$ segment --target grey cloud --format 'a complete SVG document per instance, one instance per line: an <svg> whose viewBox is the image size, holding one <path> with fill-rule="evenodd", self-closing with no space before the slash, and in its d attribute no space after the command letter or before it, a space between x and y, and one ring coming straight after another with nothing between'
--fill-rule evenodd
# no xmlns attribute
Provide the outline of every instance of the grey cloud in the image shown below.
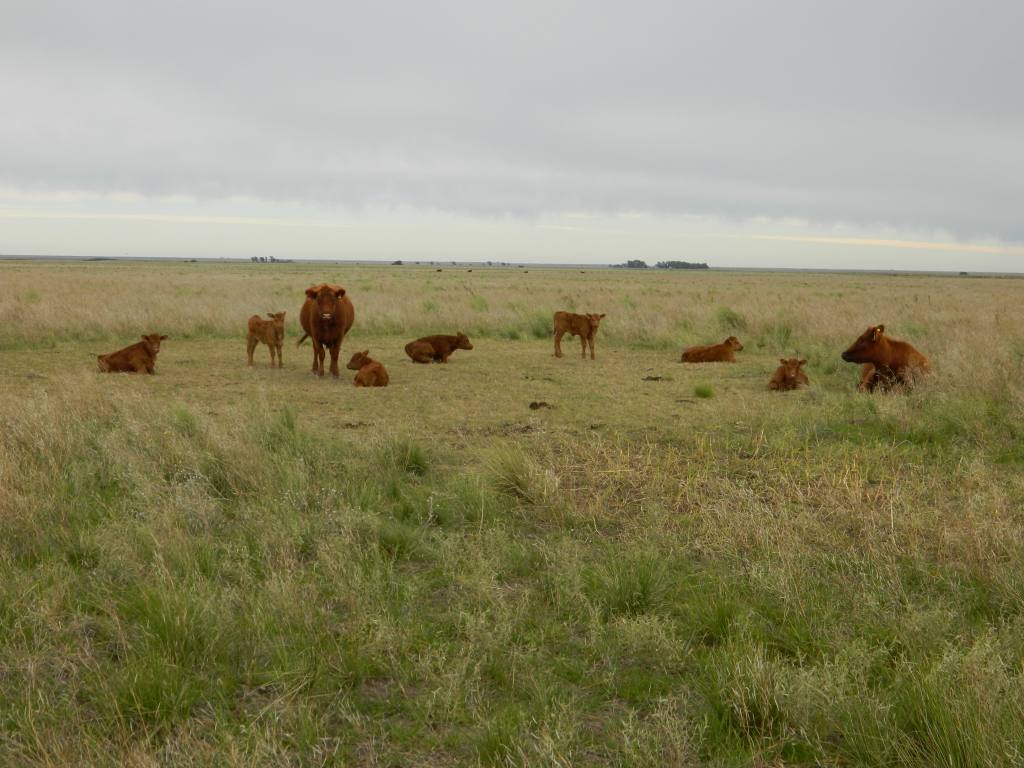
<svg viewBox="0 0 1024 768"><path fill-rule="evenodd" d="M0 14L0 96L7 118L0 126L0 183L31 189L80 189L219 197L237 195L358 207L380 203L485 215L531 215L570 210L624 211L782 217L953 232L957 236L1024 240L1019 204L1024 197L1024 102L1020 95L1024 58L1019 41L1024 5L1016 2L809 2L633 3L607 11L592 3L489 4L474 2L340 4L335 2L148 4L134 2L6 3Z"/></svg>

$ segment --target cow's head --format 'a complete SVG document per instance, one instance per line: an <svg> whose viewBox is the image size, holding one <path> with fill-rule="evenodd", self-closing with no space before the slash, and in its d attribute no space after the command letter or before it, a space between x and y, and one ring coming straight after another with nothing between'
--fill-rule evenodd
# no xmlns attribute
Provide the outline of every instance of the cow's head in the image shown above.
<svg viewBox="0 0 1024 768"><path fill-rule="evenodd" d="M738 338L734 336L730 336L722 343L726 346L730 348L735 351L742 351L744 347L738 339Z"/></svg>
<svg viewBox="0 0 1024 768"><path fill-rule="evenodd" d="M361 352L355 352L347 364L347 368L353 370L358 370L369 363L371 361L368 355L368 349Z"/></svg>
<svg viewBox="0 0 1024 768"><path fill-rule="evenodd" d="M140 336L141 338L147 348L154 357L159 352L161 343L164 340L168 338L166 335L152 334Z"/></svg>
<svg viewBox="0 0 1024 768"><path fill-rule="evenodd" d="M456 344L456 348L466 350L472 350L473 346L468 338L465 334L461 332L457 332Z"/></svg>
<svg viewBox="0 0 1024 768"><path fill-rule="evenodd" d="M802 366L806 365L807 359L802 359L791 358L787 359L780 359L780 363L783 370L783 376L785 381L792 382L797 380Z"/></svg>
<svg viewBox="0 0 1024 768"><path fill-rule="evenodd" d="M316 302L316 312L322 320L331 320L335 318L338 312L338 300L346 294L344 288L328 284L320 284L306 289L306 296Z"/></svg>
<svg viewBox="0 0 1024 768"><path fill-rule="evenodd" d="M600 322L606 315L606 313L594 314L588 313L586 316L590 324L592 331L596 332L599 326Z"/></svg>
<svg viewBox="0 0 1024 768"><path fill-rule="evenodd" d="M283 340L284 334L284 325L286 312L282 311L277 313L267 313L267 317L273 322L273 332L274 338L278 341Z"/></svg>
<svg viewBox="0 0 1024 768"><path fill-rule="evenodd" d="M876 325L868 328L841 356L844 361L854 363L866 363L875 361L881 345L885 338L884 333L885 325Z"/></svg>

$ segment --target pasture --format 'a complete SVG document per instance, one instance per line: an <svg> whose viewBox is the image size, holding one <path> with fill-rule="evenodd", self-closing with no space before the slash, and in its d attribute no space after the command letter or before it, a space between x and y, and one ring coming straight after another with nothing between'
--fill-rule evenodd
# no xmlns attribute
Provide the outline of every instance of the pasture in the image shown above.
<svg viewBox="0 0 1024 768"><path fill-rule="evenodd" d="M1024 764L1024 284L1017 279L823 274L516 269L269 264L0 262L0 765L744 766L749 765L1006 766ZM874 322L929 355L936 373L909 394L857 394L859 367L839 360L843 349ZM312 377L310 345L295 347L304 288L323 281L343 285L355 306L355 325L341 348L342 379ZM166 333L153 376L97 374L94 356L136 342L143 333ZM607 313L596 337L596 360L580 360L578 338L563 338L564 359L552 357L551 321L554 310ZM266 345L246 365L246 320L287 310L284 369L272 369ZM418 336L462 330L475 344L443 365L413 365L402 348ZM735 364L681 365L682 347L719 342L731 334L745 345ZM389 369L390 387L356 389L344 362L364 348ZM767 389L780 357L806 357L810 389L784 393Z"/></svg>

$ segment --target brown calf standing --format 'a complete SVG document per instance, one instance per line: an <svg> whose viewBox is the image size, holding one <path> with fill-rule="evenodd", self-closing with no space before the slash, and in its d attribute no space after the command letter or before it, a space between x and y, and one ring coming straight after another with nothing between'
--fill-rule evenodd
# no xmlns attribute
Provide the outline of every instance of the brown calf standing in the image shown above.
<svg viewBox="0 0 1024 768"><path fill-rule="evenodd" d="M456 335L438 335L423 337L407 344L405 348L406 353L415 363L429 363L433 361L442 363L446 363L451 354L457 349L472 350L473 346L467 336L459 331Z"/></svg>
<svg viewBox="0 0 1024 768"><path fill-rule="evenodd" d="M269 320L262 319L257 315L251 316L248 321L247 352L249 365L253 365L253 357L255 348L261 341L269 347L271 358L271 367L275 367L275 358L277 367L283 367L283 357L284 323L286 312L268 313Z"/></svg>
<svg viewBox="0 0 1024 768"><path fill-rule="evenodd" d="M863 365L859 391L873 392L877 388L890 389L896 386L910 387L919 376L930 372L932 367L929 359L907 342L896 340L885 336L885 325L876 325L868 328L841 356L844 361Z"/></svg>
<svg viewBox="0 0 1024 768"><path fill-rule="evenodd" d="M165 335L152 334L142 336L141 341L112 353L97 355L98 371L103 372L155 373L155 362L162 341L169 337Z"/></svg>
<svg viewBox="0 0 1024 768"><path fill-rule="evenodd" d="M389 379L387 371L380 362L372 360L368 355L368 350L355 353L347 364L348 369L357 371L354 380L354 387L383 387L388 385Z"/></svg>
<svg viewBox="0 0 1024 768"><path fill-rule="evenodd" d="M594 339L601 320L605 317L607 313L593 314L581 314L559 311L554 313L553 322L554 348L554 356L563 357L560 342L565 333L580 337L582 358L586 359L586 352L589 345L591 359L594 360Z"/></svg>
<svg viewBox="0 0 1024 768"><path fill-rule="evenodd" d="M797 389L803 386L809 386L809 380L802 368L806 363L806 359L789 358L791 359L780 359L780 365L776 370L769 383L769 389L779 391L788 391Z"/></svg>
<svg viewBox="0 0 1024 768"><path fill-rule="evenodd" d="M714 362L736 362L735 351L743 351L743 346L735 336L730 336L720 344L701 346L695 346L684 349L681 358L681 362L697 363Z"/></svg>

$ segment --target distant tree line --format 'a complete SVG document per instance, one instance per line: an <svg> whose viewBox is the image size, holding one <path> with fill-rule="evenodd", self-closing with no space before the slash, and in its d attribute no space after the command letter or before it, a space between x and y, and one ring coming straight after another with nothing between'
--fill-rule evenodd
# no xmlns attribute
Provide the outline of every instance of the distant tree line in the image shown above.
<svg viewBox="0 0 1024 768"><path fill-rule="evenodd" d="M662 269L709 269L708 263L700 263L681 261L663 261L656 263L655 268ZM617 264L612 266L618 268L641 269L645 269L650 266L643 260L635 259L629 260L623 264Z"/></svg>
<svg viewBox="0 0 1024 768"><path fill-rule="evenodd" d="M709 269L709 265L706 263L701 263L681 261L665 261L656 263L656 268L663 269Z"/></svg>
<svg viewBox="0 0 1024 768"><path fill-rule="evenodd" d="M271 256L268 257L256 256L251 257L251 262L256 263L291 263L291 260L287 259L279 259L275 257Z"/></svg>

